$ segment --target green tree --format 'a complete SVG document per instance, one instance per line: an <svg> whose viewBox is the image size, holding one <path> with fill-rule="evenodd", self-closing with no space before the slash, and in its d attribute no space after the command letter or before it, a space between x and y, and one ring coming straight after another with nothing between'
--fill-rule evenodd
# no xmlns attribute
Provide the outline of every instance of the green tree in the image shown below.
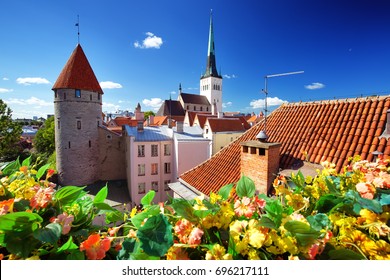
<svg viewBox="0 0 390 280"><path fill-rule="evenodd" d="M151 116L155 116L155 113L152 111L147 111L145 112L144 113L144 120L146 120L150 117L149 116L153 115Z"/></svg>
<svg viewBox="0 0 390 280"><path fill-rule="evenodd" d="M47 119L41 128L37 132L33 142L34 146L34 147L39 154L45 154L47 158L48 157L55 151L55 142L54 117L52 116Z"/></svg>
<svg viewBox="0 0 390 280"><path fill-rule="evenodd" d="M22 133L22 129L21 125L17 123L12 120L12 111L3 100L0 99L0 160L12 160L16 159L18 155L21 151L21 147L19 145L20 138Z"/></svg>

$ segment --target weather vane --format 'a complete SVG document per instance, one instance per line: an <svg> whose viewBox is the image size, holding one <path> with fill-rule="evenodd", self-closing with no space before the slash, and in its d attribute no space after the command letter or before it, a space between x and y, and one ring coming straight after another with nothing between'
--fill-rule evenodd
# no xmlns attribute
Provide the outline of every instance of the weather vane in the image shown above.
<svg viewBox="0 0 390 280"><path fill-rule="evenodd" d="M78 44L80 44L80 36L79 21L79 15L77 15L77 23L74 25L77 26L78 34L77 32L78 38Z"/></svg>

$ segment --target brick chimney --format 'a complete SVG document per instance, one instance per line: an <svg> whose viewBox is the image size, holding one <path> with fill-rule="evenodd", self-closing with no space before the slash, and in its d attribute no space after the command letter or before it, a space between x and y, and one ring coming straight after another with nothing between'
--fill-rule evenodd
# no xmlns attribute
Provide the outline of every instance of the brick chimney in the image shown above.
<svg viewBox="0 0 390 280"><path fill-rule="evenodd" d="M276 176L279 170L279 159L280 155L279 153L281 145L280 143L272 143L257 141L249 141L241 143L241 173L246 176L250 178L254 181L256 188L257 193L261 193L268 194L270 190L272 183Z"/></svg>

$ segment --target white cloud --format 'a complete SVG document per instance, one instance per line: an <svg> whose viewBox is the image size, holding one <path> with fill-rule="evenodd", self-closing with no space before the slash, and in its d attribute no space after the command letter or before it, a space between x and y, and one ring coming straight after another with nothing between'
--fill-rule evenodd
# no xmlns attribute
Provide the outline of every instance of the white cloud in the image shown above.
<svg viewBox="0 0 390 280"><path fill-rule="evenodd" d="M321 83L317 82L315 82L309 85L305 85L305 88L311 90L320 89L325 87L325 85Z"/></svg>
<svg viewBox="0 0 390 280"><path fill-rule="evenodd" d="M160 98L153 98L149 99L144 99L142 102L145 106L150 107L152 107L153 110L158 110L161 106L163 102L164 101Z"/></svg>
<svg viewBox="0 0 390 280"><path fill-rule="evenodd" d="M102 81L104 82L100 82L100 85L102 89L115 89L122 88L122 85L121 84L110 81Z"/></svg>
<svg viewBox="0 0 390 280"><path fill-rule="evenodd" d="M6 93L11 92L14 90L12 89L0 88L0 93Z"/></svg>
<svg viewBox="0 0 390 280"><path fill-rule="evenodd" d="M146 34L147 36L143 41L141 45L137 40L134 44L134 47L137 48L145 49L150 48L154 48L159 49L163 43L163 41L161 37L157 37L157 36L150 32L147 32Z"/></svg>
<svg viewBox="0 0 390 280"><path fill-rule="evenodd" d="M277 97L269 97L271 98L267 98L267 106L278 106L284 103L288 103L288 101L286 101L282 100ZM265 107L265 99L259 99L257 100L252 100L250 103L251 108L256 109Z"/></svg>
<svg viewBox="0 0 390 280"><path fill-rule="evenodd" d="M3 77L2 80L7 81L10 79L6 77Z"/></svg>
<svg viewBox="0 0 390 280"><path fill-rule="evenodd" d="M228 101L230 102L222 103L222 107L225 108L232 106L232 102Z"/></svg>
<svg viewBox="0 0 390 280"><path fill-rule="evenodd" d="M103 102L102 106L102 110L106 112L106 111L109 112L115 111L119 110L120 106L118 105L112 104L114 103Z"/></svg>
<svg viewBox="0 0 390 280"><path fill-rule="evenodd" d="M45 106L53 106L53 102L49 102L35 97L31 97L28 99L23 99L11 98L7 100L6 99L6 103L11 104L23 105L34 106L40 106L38 107Z"/></svg>
<svg viewBox="0 0 390 280"><path fill-rule="evenodd" d="M171 91L170 94L172 95L176 95L178 93L175 91Z"/></svg>
<svg viewBox="0 0 390 280"><path fill-rule="evenodd" d="M229 79L236 78L237 78L237 76L233 74L231 75L226 74L222 76L224 77L223 78Z"/></svg>
<svg viewBox="0 0 390 280"><path fill-rule="evenodd" d="M16 82L19 84L27 85L36 84L50 84L50 83L47 79L38 77L28 77L24 78L17 78Z"/></svg>

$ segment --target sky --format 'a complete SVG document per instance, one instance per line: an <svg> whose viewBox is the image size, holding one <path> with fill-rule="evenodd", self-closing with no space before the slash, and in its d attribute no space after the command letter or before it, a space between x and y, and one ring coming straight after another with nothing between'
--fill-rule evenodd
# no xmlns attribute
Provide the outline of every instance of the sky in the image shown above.
<svg viewBox="0 0 390 280"><path fill-rule="evenodd" d="M171 98L177 100L180 83L184 92L198 94L200 77L206 69L210 14L212 9L217 69L223 75L223 110L244 113L259 113L264 110L264 100L265 76L295 72L300 73L267 78L267 103L270 111L285 102L293 102L351 98L373 95L389 95L390 88L390 1L382 0L238 0L151 0L133 1L119 0L107 1L69 0L65 1L39 0L0 0L0 97L11 109L13 118L45 117L54 112L52 87L79 41L103 90L103 112L113 112L120 110L133 111L139 102L143 111L157 111L162 101Z"/></svg>

